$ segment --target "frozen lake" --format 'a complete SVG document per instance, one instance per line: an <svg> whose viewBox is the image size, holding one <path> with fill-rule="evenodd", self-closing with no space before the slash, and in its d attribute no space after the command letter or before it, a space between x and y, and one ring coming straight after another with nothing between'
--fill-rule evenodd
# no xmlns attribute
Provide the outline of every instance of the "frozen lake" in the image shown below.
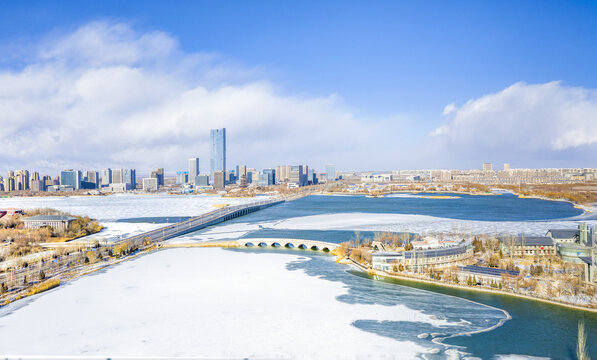
<svg viewBox="0 0 597 360"><path fill-rule="evenodd" d="M410 288L374 282L347 273L348 266L336 264L331 256L303 255L295 251L279 252L253 252L206 248L202 249L170 249L149 254L77 280L45 293L0 309L0 354L70 356L188 356L208 358L338 358L412 358L435 349L446 356L444 347L418 336L424 333L451 334L485 329L500 323L506 316L502 311L461 299ZM376 327L388 322L399 325L403 330L389 337L376 333Z"/></svg>

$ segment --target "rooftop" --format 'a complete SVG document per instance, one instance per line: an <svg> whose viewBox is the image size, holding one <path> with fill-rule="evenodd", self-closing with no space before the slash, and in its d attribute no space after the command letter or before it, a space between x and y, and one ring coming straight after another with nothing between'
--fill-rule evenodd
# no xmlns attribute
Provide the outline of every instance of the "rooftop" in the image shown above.
<svg viewBox="0 0 597 360"><path fill-rule="evenodd" d="M482 275L499 276L504 275L519 276L519 271L500 269L497 268L483 267L472 265L468 265L466 266L461 266L459 267L461 271L465 271L467 272L474 273Z"/></svg>
<svg viewBox="0 0 597 360"><path fill-rule="evenodd" d="M34 216L28 217L23 219L23 221L71 221L77 219L74 217L62 215L37 215L39 216Z"/></svg>
<svg viewBox="0 0 597 360"><path fill-rule="evenodd" d="M551 237L555 239L568 239L573 238L579 236L579 231L576 229L549 229L547 233L551 233Z"/></svg>
<svg viewBox="0 0 597 360"><path fill-rule="evenodd" d="M542 236L530 236L528 237L524 236L522 237L516 237L513 239L516 246L521 246L524 242L524 246L553 246L554 244L552 237ZM511 238L507 237L502 237L498 240L503 243L508 244Z"/></svg>

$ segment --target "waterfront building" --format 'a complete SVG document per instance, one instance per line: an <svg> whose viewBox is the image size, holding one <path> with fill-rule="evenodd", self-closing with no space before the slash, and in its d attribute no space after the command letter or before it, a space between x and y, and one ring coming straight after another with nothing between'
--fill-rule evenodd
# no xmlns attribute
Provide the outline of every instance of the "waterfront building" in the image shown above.
<svg viewBox="0 0 597 360"><path fill-rule="evenodd" d="M69 185L51 185L46 188L46 191L51 192L72 192L75 190L74 187L73 187Z"/></svg>
<svg viewBox="0 0 597 360"><path fill-rule="evenodd" d="M516 278L520 273L519 271L494 268L471 265L458 267L458 279L460 283L465 283L472 278L474 285L485 285L500 284L504 278Z"/></svg>
<svg viewBox="0 0 597 360"><path fill-rule="evenodd" d="M214 173L217 171L226 171L226 128L220 129L212 129L210 133L210 173L215 181Z"/></svg>
<svg viewBox="0 0 597 360"><path fill-rule="evenodd" d="M186 171L178 171L176 174L176 184L184 184L188 183L189 175L190 173ZM197 176L196 174L195 176Z"/></svg>
<svg viewBox="0 0 597 360"><path fill-rule="evenodd" d="M60 176L60 185L69 186L74 187L72 188L76 190L80 189L81 185L81 172L77 170L73 170L71 169L69 170L65 170L61 171Z"/></svg>
<svg viewBox="0 0 597 360"><path fill-rule="evenodd" d="M511 251L513 255L522 256L552 256L556 255L556 247L553 239L547 236L533 236L529 237L523 236L506 236L506 237L499 237L501 250L505 253L510 254Z"/></svg>
<svg viewBox="0 0 597 360"><path fill-rule="evenodd" d="M158 190L158 179L153 177L149 177L151 178L143 178L142 181L143 191L148 192L153 192Z"/></svg>
<svg viewBox="0 0 597 360"><path fill-rule="evenodd" d="M214 189L221 190L223 190L225 187L224 176L224 171L215 171L214 174L212 185Z"/></svg>
<svg viewBox="0 0 597 360"><path fill-rule="evenodd" d="M194 180L194 185L197 187L207 187L209 186L209 182L210 180L209 175L197 175Z"/></svg>
<svg viewBox="0 0 597 360"><path fill-rule="evenodd" d="M164 168L158 168L155 170L150 172L150 177L153 178L157 179L157 181L158 187L163 186L164 186L165 181L164 176Z"/></svg>
<svg viewBox="0 0 597 360"><path fill-rule="evenodd" d="M576 229L549 229L546 235L551 238L556 242L560 243L565 242L570 243L574 243L578 241L580 237L579 231Z"/></svg>
<svg viewBox="0 0 597 360"><path fill-rule="evenodd" d="M4 181L1 175L0 178L0 191L5 191L4 188Z"/></svg>
<svg viewBox="0 0 597 360"><path fill-rule="evenodd" d="M197 175L199 175L200 171L200 167L199 158L190 158L188 161L188 165L189 167L187 175L187 181L185 181L185 183L191 181L193 181Z"/></svg>
<svg viewBox="0 0 597 360"><path fill-rule="evenodd" d="M104 187L110 185L112 182L112 172L110 168L106 168L108 169L103 169L101 172L101 186Z"/></svg>
<svg viewBox="0 0 597 360"><path fill-rule="evenodd" d="M28 217L23 219L24 226L28 229L46 227L51 227L55 230L62 231L66 230L68 227L76 218L68 216L60 215L41 215L37 216Z"/></svg>
<svg viewBox="0 0 597 360"><path fill-rule="evenodd" d="M327 164L329 165L326 165L326 169L327 179L328 181L332 181L336 180L336 169L335 165L331 164Z"/></svg>
<svg viewBox="0 0 597 360"><path fill-rule="evenodd" d="M372 266L374 269L388 272L396 272L401 264L403 269L418 271L422 271L429 267L439 268L450 266L473 259L474 254L472 244L466 243L455 247L427 250L415 250L396 252L378 251L372 253Z"/></svg>

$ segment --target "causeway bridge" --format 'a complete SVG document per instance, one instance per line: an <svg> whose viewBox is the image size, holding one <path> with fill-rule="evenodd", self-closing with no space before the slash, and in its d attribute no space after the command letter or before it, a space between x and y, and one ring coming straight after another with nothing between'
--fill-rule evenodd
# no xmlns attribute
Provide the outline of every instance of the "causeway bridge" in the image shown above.
<svg viewBox="0 0 597 360"><path fill-rule="evenodd" d="M332 243L321 241L302 239L274 238L244 238L234 241L240 246L270 247L280 247L315 250L327 252L334 250L339 247L339 244Z"/></svg>
<svg viewBox="0 0 597 360"><path fill-rule="evenodd" d="M224 207L190 219L172 224L147 232L124 239L118 241L112 244L115 245L125 242L137 245L141 247L144 241L149 241L152 243L159 243L169 239L189 233L229 220L269 207L285 202L285 199L269 199L252 203L240 205Z"/></svg>

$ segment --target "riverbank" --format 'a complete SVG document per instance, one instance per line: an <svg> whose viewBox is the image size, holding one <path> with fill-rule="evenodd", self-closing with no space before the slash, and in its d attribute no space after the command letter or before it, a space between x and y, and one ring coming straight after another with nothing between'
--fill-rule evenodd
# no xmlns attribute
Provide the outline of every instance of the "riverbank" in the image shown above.
<svg viewBox="0 0 597 360"><path fill-rule="evenodd" d="M490 288L485 288L474 286L466 286L457 284L453 284L416 277L414 277L404 275L390 274L382 271L369 268L357 262L350 260L350 265L353 265L369 275L376 277L395 279L410 282L419 283L441 287L450 288L474 292L488 293L494 295L502 295L526 299L527 300L537 301L550 304L578 310L587 311L593 313L597 313L597 308L593 307L587 307L570 303L561 302L553 300L523 294L519 294L502 290ZM337 263L347 264L340 259Z"/></svg>

